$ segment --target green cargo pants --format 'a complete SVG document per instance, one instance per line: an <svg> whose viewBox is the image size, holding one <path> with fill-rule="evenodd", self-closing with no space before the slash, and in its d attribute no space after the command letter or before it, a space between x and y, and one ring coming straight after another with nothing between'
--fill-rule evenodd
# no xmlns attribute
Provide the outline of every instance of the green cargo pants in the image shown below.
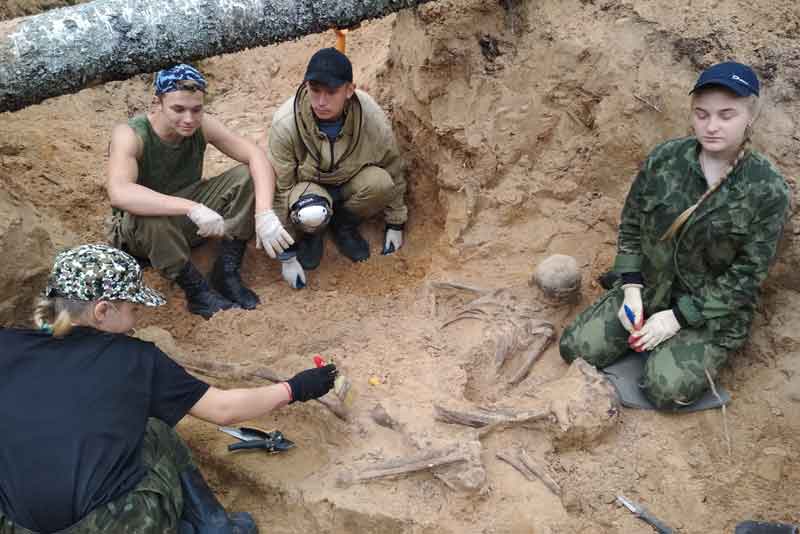
<svg viewBox="0 0 800 534"><path fill-rule="evenodd" d="M121 217L114 225L112 240L114 246L125 249L135 256L146 258L167 277L174 280L189 259L191 248L200 244L204 240L197 235L197 226L186 216L136 216L123 211ZM177 192L173 196L185 198L201 203L220 214L225 220L226 233L234 239L250 240L254 234L254 192L253 183L247 166L240 165L216 177L197 182Z"/></svg>
<svg viewBox="0 0 800 534"><path fill-rule="evenodd" d="M728 357L729 351L715 343L711 331L706 327L697 329L683 328L672 338L662 343L649 353L641 386L649 399L659 408L667 409L694 402L709 388L705 372L707 368L713 379ZM618 287L610 290L577 317L564 331L560 340L560 354L569 363L579 357L600 368L608 366L626 354L630 349L627 341L630 334L620 324L617 315L624 299L623 290ZM647 315L661 310L645 309Z"/></svg>
<svg viewBox="0 0 800 534"><path fill-rule="evenodd" d="M341 198L341 206L360 218L365 219L375 215L388 206L395 193L395 185L389 173L381 167L373 166L367 166L351 179L338 187L338 194ZM332 207L339 199L334 197L329 190L335 188L331 186L327 187L313 182L299 182L290 190L288 199L290 211L292 206L302 195L313 194L327 199Z"/></svg>
<svg viewBox="0 0 800 534"><path fill-rule="evenodd" d="M179 473L194 467L189 450L177 433L170 427L159 420L150 418L147 425L142 447L142 461L147 471L146 475L131 492L94 510L77 523L59 534L99 534L104 533L127 534L173 534L177 532L179 520L183 510L183 498ZM36 534L29 530L15 525L0 513L0 534Z"/></svg>

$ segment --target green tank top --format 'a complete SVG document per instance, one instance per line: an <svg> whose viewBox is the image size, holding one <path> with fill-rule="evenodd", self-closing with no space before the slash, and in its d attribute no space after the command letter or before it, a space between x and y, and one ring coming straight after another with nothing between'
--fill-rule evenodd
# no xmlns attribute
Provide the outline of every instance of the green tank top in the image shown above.
<svg viewBox="0 0 800 534"><path fill-rule="evenodd" d="M128 123L143 142L143 148L141 156L138 162L138 184L163 194L172 195L184 188L202 179L204 156L207 143L200 127L191 137L183 139L178 145L170 145L161 140L155 132L146 115L140 115L130 119Z"/></svg>

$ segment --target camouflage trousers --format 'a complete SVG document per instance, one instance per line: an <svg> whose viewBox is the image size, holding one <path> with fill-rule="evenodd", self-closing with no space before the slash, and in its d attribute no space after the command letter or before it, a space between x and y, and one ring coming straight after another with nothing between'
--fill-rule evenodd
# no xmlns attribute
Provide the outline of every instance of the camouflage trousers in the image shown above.
<svg viewBox="0 0 800 534"><path fill-rule="evenodd" d="M648 354L644 377L641 386L649 399L659 408L668 409L694 402L709 388L705 372L707 368L713 379L730 354L729 350L715 343L711 331L706 327L694 329L684 327L673 337L663 342ZM579 357L600 368L607 366L624 356L630 349L628 343L629 333L622 327L617 315L624 299L623 290L618 287L610 290L577 317L564 331L560 340L560 352L563 359L570 362ZM661 310L649 310L645 302L645 312L646 316Z"/></svg>
<svg viewBox="0 0 800 534"><path fill-rule="evenodd" d="M95 509L76 524L58 534L97 534L104 533L127 534L176 534L183 509L183 498L179 474L193 466L190 453L186 445L173 429L159 420L149 418L142 448L142 460L147 470L146 475L132 491L115 500ZM0 534L37 534L29 530L15 525L0 513Z"/></svg>

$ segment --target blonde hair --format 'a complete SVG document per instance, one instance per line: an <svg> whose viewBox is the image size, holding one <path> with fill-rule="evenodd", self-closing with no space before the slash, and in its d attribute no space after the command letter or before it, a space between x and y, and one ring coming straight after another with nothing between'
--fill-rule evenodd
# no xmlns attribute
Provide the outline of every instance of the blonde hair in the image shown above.
<svg viewBox="0 0 800 534"><path fill-rule="evenodd" d="M95 303L94 301L83 301L61 298L40 298L35 305L33 315L33 321L36 327L42 330L50 332L55 338L62 338L70 333L74 325L80 322L83 317L86 313Z"/></svg>
<svg viewBox="0 0 800 534"><path fill-rule="evenodd" d="M700 197L698 201L680 214L670 226L660 239L665 241L675 237L684 224L704 201L718 189L742 160L746 158L749 153L749 148L751 143L752 129L752 124L756 119L758 112L758 97L754 95L747 96L748 106L752 115L752 119L745 129L744 139L738 151L736 156L716 183L712 186ZM692 102L694 102L694 98L699 92L693 95Z"/></svg>

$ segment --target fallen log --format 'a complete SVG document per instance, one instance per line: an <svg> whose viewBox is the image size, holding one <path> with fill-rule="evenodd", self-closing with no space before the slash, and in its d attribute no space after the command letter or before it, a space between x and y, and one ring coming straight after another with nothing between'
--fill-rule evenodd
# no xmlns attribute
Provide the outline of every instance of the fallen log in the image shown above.
<svg viewBox="0 0 800 534"><path fill-rule="evenodd" d="M86 87L109 81L126 79L136 74L151 72L175 64L290 40L331 29L352 27L362 21L385 16L397 11L433 1L429 0L97 0L84 4L52 10L39 15L0 22L0 111L14 111L52 97L76 92Z"/></svg>

